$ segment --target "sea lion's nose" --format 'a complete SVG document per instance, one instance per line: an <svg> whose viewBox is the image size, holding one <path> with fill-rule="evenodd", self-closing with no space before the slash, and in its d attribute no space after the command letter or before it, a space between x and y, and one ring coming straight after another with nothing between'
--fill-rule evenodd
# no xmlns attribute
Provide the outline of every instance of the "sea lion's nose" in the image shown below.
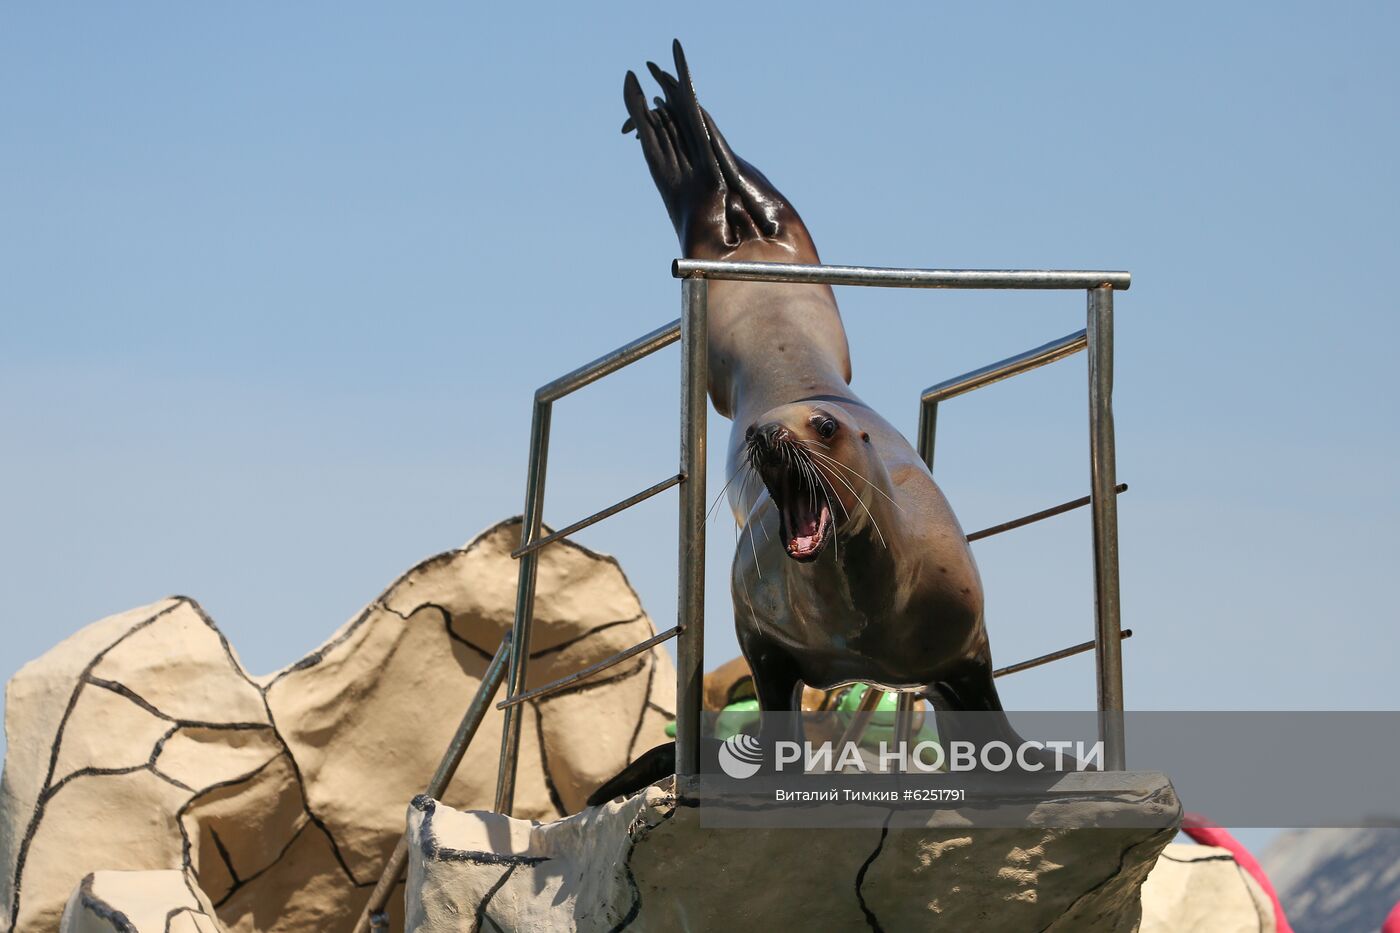
<svg viewBox="0 0 1400 933"><path fill-rule="evenodd" d="M751 439L753 443L761 449L772 450L791 436L786 427L779 423L774 422L763 426L752 429Z"/></svg>

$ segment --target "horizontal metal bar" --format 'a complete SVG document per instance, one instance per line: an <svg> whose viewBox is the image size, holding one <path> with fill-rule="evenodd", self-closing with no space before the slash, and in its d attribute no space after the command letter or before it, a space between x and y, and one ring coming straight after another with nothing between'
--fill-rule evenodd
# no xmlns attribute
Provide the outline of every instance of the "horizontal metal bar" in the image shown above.
<svg viewBox="0 0 1400 933"><path fill-rule="evenodd" d="M993 671L993 677L1000 677L1019 672L1093 650L1097 643L1091 640L1063 649L1002 668ZM1124 629L1120 631L1120 641L1125 640L1132 637L1133 633L1131 629Z"/></svg>
<svg viewBox="0 0 1400 933"><path fill-rule="evenodd" d="M531 542L512 551L510 556L517 559L605 519L683 482L685 478L683 474L677 474L640 492L549 535L536 541Z"/></svg>
<svg viewBox="0 0 1400 933"><path fill-rule="evenodd" d="M683 629L680 625L652 637L621 652L565 677L529 691L496 703L496 709L505 709L533 699L550 694L608 668L679 635Z"/></svg>
<svg viewBox="0 0 1400 933"><path fill-rule="evenodd" d="M1089 505L1091 501L1091 496L1085 496L1062 504L968 534L965 540L972 542L1049 518ZM1125 482L1115 487L1116 492L1120 494L1127 491L1128 486Z"/></svg>
<svg viewBox="0 0 1400 933"><path fill-rule="evenodd" d="M984 289L1092 289L1108 284L1119 291L1130 288L1131 274L1124 271L1038 270L943 270L716 260L675 259L672 266L672 275L678 278L697 277L722 280L788 282L843 285L920 288Z"/></svg>
<svg viewBox="0 0 1400 933"><path fill-rule="evenodd" d="M920 397L925 405L944 401L1070 356L1084 349L1087 345L1086 330L1081 330L1035 348L939 383L925 390Z"/></svg>
<svg viewBox="0 0 1400 933"><path fill-rule="evenodd" d="M554 401L579 389L611 373L643 358L677 341L680 336L680 321L678 319L637 339L541 387L536 394L537 401Z"/></svg>

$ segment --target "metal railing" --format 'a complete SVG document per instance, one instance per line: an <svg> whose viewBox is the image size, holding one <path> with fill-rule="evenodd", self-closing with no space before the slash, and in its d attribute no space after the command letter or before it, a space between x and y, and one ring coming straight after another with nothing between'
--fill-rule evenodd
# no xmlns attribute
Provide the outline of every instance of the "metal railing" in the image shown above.
<svg viewBox="0 0 1400 933"><path fill-rule="evenodd" d="M526 702L554 693L668 640L677 638L676 774L695 775L700 765L704 618L708 285L710 279L913 288L1053 290L1080 289L1088 292L1088 327L1078 333L930 388L922 394L918 451L932 470L937 403L1088 349L1090 391L1091 495L968 535L970 541L1007 531L1090 504L1093 512L1096 595L1096 639L994 671L998 677L1091 650L1096 651L1101 735L1107 769L1123 769L1121 640L1133 634L1119 628L1116 494L1127 487L1116 486L1112 410L1112 292L1131 286L1127 272L1016 270L934 270L677 259L671 273L682 282L682 317L542 387L535 393L521 542L511 555L520 561L514 624L502 642L427 791L438 797L445 789L503 680L507 683L507 697L494 705L505 712L494 810L508 814L513 807L521 727L520 707ZM541 549L673 487L679 487L678 597L676 626L556 681L525 691L539 555ZM552 403L679 340L681 344L680 465L677 474L553 533L541 537ZM384 907L402 875L406 857L406 836L394 851L355 928L357 933L388 927ZM911 698L901 694L899 719L906 729L913 710ZM879 693L871 689L852 729L873 709Z"/></svg>

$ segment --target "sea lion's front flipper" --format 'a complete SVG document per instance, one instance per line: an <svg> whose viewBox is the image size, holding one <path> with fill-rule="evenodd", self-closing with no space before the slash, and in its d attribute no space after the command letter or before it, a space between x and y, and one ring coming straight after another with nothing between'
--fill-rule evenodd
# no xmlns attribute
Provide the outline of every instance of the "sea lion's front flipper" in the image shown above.
<svg viewBox="0 0 1400 933"><path fill-rule="evenodd" d="M700 106L691 74L679 41L672 43L677 76L648 61L648 69L666 96L654 98L655 109L649 109L635 73L628 71L624 84L624 99L629 115L622 132L637 131L648 165L687 256L725 257L745 243L762 240L784 243L799 261L818 261L810 239L797 214L761 172L734 154L712 117Z"/></svg>

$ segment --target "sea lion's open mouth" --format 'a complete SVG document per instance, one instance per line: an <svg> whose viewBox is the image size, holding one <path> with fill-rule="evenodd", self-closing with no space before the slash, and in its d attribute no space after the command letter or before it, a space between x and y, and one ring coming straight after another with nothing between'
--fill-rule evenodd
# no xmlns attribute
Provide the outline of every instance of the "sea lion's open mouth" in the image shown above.
<svg viewBox="0 0 1400 933"><path fill-rule="evenodd" d="M827 493L814 471L808 472L791 465L784 469L765 471L764 481L779 511L781 535L787 554L797 561L806 562L816 559L833 534L833 522Z"/></svg>

